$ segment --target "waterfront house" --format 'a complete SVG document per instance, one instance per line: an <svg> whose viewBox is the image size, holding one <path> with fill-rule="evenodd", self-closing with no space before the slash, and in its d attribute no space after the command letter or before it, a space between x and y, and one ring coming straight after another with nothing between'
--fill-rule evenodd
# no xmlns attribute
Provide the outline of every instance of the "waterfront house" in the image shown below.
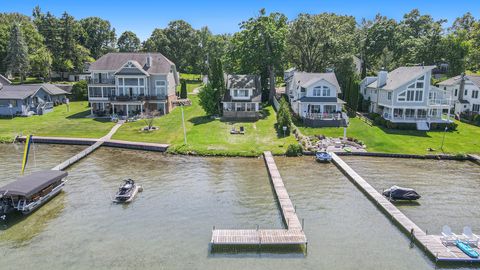
<svg viewBox="0 0 480 270"><path fill-rule="evenodd" d="M335 73L331 72L327 73L315 73L299 72L294 69L288 69L284 74L286 85L285 93L288 95L291 106L294 113L303 120L306 125L318 127L327 126L345 126L347 122L347 117L345 113L342 113L342 107L345 102L337 97L341 93L341 89L337 80Z"/></svg>
<svg viewBox="0 0 480 270"><path fill-rule="evenodd" d="M254 75L226 75L226 92L222 100L223 110L223 118L246 119L256 119L259 117L259 113L261 100L261 91L260 76Z"/></svg>
<svg viewBox="0 0 480 270"><path fill-rule="evenodd" d="M115 114L127 117L141 114L148 111L152 112L156 111L161 115L169 113L175 107L176 95L176 88L179 83L179 75L176 69L176 65L160 53L108 53L89 65L88 70L90 76L88 80L88 98L91 105L91 111L93 115L101 116Z"/></svg>
<svg viewBox="0 0 480 270"><path fill-rule="evenodd" d="M52 84L24 84L20 85L3 85L0 89L0 115L5 116L17 115L22 116L27 116L35 114L44 114L52 111L55 104L65 103L68 92Z"/></svg>
<svg viewBox="0 0 480 270"><path fill-rule="evenodd" d="M439 88L440 88L451 93L452 97L455 114L465 113L469 113L480 114L480 75L460 75L448 79L439 83Z"/></svg>
<svg viewBox="0 0 480 270"><path fill-rule="evenodd" d="M362 82L360 86L360 90L365 99L370 101L370 112L379 113L384 119L394 123L415 123L418 130L430 130L430 123L445 123L449 120L443 115L447 114L450 107L450 97L448 92L434 86L430 83L433 70L436 66L412 66L410 67L400 67L390 72L382 70L374 77L366 77Z"/></svg>

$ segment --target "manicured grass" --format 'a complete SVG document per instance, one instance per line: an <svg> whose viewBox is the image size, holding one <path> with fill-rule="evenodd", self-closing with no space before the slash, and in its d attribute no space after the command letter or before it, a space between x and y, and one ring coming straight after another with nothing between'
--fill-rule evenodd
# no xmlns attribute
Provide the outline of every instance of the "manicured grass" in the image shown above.
<svg viewBox="0 0 480 270"><path fill-rule="evenodd" d="M187 145L184 145L183 131L181 117L181 108L177 107L169 114L155 119L154 125L160 129L152 132L143 132L139 130L147 124L143 121L131 123L127 123L121 127L113 137L113 139L171 144L169 151L177 153L194 153L203 155L256 156L260 155L264 151L269 150L276 154L283 154L289 144L295 144L296 140L292 135L285 138L278 138L274 126L276 122L275 112L271 106L265 107L267 117L254 122L238 122L232 123L210 118L205 113L199 104L197 96L189 95L194 105L184 108L185 122L187 133ZM233 123L237 130L240 126L244 126L246 131L246 135L231 135L230 132Z"/></svg>
<svg viewBox="0 0 480 270"><path fill-rule="evenodd" d="M15 136L20 133L24 135L31 134L39 136L66 137L95 138L100 138L108 133L114 124L107 119L93 119L84 117L90 114L90 110L86 101L80 101L78 102L70 102L70 109L68 113L66 105L62 105L54 107L54 111L41 116L21 117L15 117L14 119L6 118L0 119L0 140L7 141L11 141Z"/></svg>
<svg viewBox="0 0 480 270"><path fill-rule="evenodd" d="M375 126L370 126L358 118L350 119L350 125L347 129L347 137L352 137L362 140L367 146L367 151L372 152L399 153L412 154L429 154L442 153L441 145L444 134L442 131L431 131L427 132L412 130L391 130L385 129ZM446 132L445 139L443 148L443 152L453 154L480 153L480 128L466 123L457 122L459 126L456 131ZM343 128L317 128L299 127L300 131L305 135L323 135L331 137L343 137ZM437 150L433 152L427 151L428 147Z"/></svg>
<svg viewBox="0 0 480 270"><path fill-rule="evenodd" d="M196 81L201 82L202 80L202 75L198 74L191 74L185 73L181 73L180 76L180 78L185 80L192 81Z"/></svg>

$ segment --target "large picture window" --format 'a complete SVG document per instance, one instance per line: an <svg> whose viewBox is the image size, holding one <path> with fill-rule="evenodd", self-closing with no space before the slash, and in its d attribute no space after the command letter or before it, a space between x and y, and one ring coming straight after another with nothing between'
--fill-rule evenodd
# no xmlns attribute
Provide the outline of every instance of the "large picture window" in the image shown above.
<svg viewBox="0 0 480 270"><path fill-rule="evenodd" d="M167 95L166 86L166 81L164 80L156 80L155 83L155 91L154 95L157 96L165 96Z"/></svg>

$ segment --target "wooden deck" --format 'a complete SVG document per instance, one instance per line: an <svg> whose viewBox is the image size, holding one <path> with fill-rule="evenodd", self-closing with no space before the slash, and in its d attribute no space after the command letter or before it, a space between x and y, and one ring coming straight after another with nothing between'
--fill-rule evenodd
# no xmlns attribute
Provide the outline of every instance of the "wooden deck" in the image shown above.
<svg viewBox="0 0 480 270"><path fill-rule="evenodd" d="M270 178L282 215L286 229L263 229L243 230L213 229L211 241L211 245L307 245L307 240L301 224L297 216L294 208L274 160L271 152L264 152L264 158Z"/></svg>
<svg viewBox="0 0 480 270"><path fill-rule="evenodd" d="M438 235L428 235L405 215L395 206L375 189L359 175L339 157L335 153L331 153L333 159L333 163L365 194L372 201L376 203L377 207L381 209L383 213L392 219L400 228L403 232L413 238L416 243L423 248L428 255L439 262L480 262L480 259L470 258L456 247L443 245Z"/></svg>

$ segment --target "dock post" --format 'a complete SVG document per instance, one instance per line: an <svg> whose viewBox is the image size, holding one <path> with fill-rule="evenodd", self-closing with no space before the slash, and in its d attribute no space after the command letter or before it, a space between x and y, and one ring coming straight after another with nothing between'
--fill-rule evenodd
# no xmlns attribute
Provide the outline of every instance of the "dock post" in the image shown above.
<svg viewBox="0 0 480 270"><path fill-rule="evenodd" d="M302 232L304 229L304 218L302 218Z"/></svg>
<svg viewBox="0 0 480 270"><path fill-rule="evenodd" d="M215 225L213 225L213 231L215 231Z"/></svg>
<svg viewBox="0 0 480 270"><path fill-rule="evenodd" d="M295 204L294 209L295 214L296 212L297 206Z"/></svg>
<svg viewBox="0 0 480 270"><path fill-rule="evenodd" d="M259 229L259 225L257 223L256 228L257 232Z"/></svg>
<svg viewBox="0 0 480 270"><path fill-rule="evenodd" d="M414 237L415 237L414 233L414 229L412 228L410 232L411 242L412 243L414 243Z"/></svg>

